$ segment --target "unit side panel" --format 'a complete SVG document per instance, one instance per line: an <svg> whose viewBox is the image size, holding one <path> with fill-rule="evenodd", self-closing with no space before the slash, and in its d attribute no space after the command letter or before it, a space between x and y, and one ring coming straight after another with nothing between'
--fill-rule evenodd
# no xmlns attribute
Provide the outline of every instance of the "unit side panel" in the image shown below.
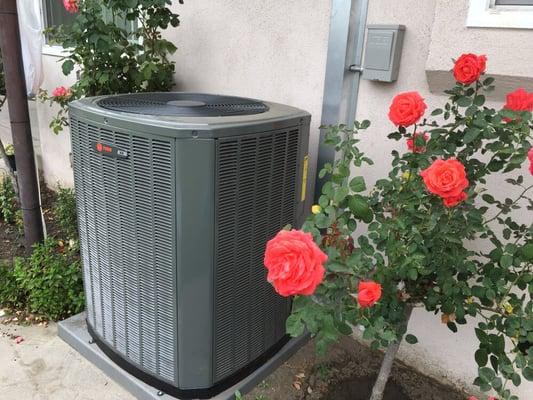
<svg viewBox="0 0 533 400"><path fill-rule="evenodd" d="M218 139L216 151L216 188L215 285L214 367L215 382L223 380L256 359L285 337L285 321L290 312L291 300L277 295L266 279L266 270L263 263L266 242L287 224L295 225L300 190L298 186L300 160L303 126L289 128L251 135Z"/></svg>
<svg viewBox="0 0 533 400"><path fill-rule="evenodd" d="M107 126L100 126L71 114L71 127L75 185L77 200L80 241L87 306L87 321L100 340L126 360L143 371L169 383L178 385L176 321L177 308L176 301L175 219L176 215L175 184L175 140L129 131L119 131ZM115 157L96 150L97 143L124 152L122 157Z"/></svg>

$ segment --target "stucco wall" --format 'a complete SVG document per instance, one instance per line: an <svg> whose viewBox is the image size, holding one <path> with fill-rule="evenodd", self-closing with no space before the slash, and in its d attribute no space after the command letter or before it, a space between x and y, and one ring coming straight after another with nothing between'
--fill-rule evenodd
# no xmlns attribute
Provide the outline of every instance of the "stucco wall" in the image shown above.
<svg viewBox="0 0 533 400"><path fill-rule="evenodd" d="M533 29L514 29L478 28L466 27L466 22L469 5L469 0L437 0L429 50L426 66L429 85L432 92L439 93L453 82L453 78L447 72L450 68L450 60L465 51L481 54L486 54L489 60L487 67L487 72L496 77L499 83L495 91L489 94L489 98L496 100L504 100L505 94L513 90L519 85L531 89L533 88Z"/></svg>
<svg viewBox="0 0 533 400"><path fill-rule="evenodd" d="M426 68L448 72L452 66L451 58L466 52L480 52L488 55L488 71L501 74L528 75L533 76L533 51L523 55L518 49L527 37L533 44L533 31L504 31L500 29L465 29L468 0L427 0L423 1L407 0L392 2L388 0L370 0L368 23L399 24L407 25L399 77L396 83L381 83L362 80L360 86L357 119L371 119L372 124L361 143L361 147L377 163L372 167L366 167L360 171L371 185L386 174L390 166L390 152L394 149L405 152L405 143L386 139L386 135L395 129L386 116L392 97L400 91L419 90L431 110L446 99L431 92L426 75ZM474 325L460 326L457 334L452 333L440 320L440 316L436 316L421 309L416 309L408 329L419 338L419 343L415 345L403 344L400 351L400 358L422 371L438 378L443 378L469 388L475 376L476 366L473 355L477 345L477 340L474 333ZM533 384L524 380L521 387L515 391L524 399L532 398ZM504 51L504 46L500 39L503 35L508 42L512 42L516 51ZM495 189L500 182L493 181L490 185ZM526 218L533 218L530 212ZM495 107L502 103L493 103ZM533 90L530 84L528 89Z"/></svg>
<svg viewBox="0 0 533 400"><path fill-rule="evenodd" d="M313 160L316 152L321 111L329 28L330 1L318 0L293 0L289 2L270 0L253 0L249 1L233 0L212 0L208 1L186 1L184 5L174 4L173 9L181 15L182 26L168 36L179 47L175 57L177 90L198 91L245 96L283 103L303 109L312 114L311 139L310 146Z"/></svg>

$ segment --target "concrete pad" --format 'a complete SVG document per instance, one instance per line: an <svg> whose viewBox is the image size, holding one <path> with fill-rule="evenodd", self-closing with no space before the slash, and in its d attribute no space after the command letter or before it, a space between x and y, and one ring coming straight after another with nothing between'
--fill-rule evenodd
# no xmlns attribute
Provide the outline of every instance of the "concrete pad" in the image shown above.
<svg viewBox="0 0 533 400"><path fill-rule="evenodd" d="M40 326L30 326L0 325L0 399L39 400L134 400L133 396L111 380L103 373L86 360L57 336L57 324L50 324L47 328ZM14 336L21 336L25 340L17 345Z"/></svg>
<svg viewBox="0 0 533 400"><path fill-rule="evenodd" d="M59 336L79 352L85 358L99 368L138 399L145 400L179 400L156 389L146 384L119 367L104 354L92 340L87 331L85 320L85 313L81 313L59 323ZM230 388L212 398L211 400L233 400L235 392L239 391L243 394L248 392L299 350L308 340L308 336L302 336L291 340L275 355L263 365L248 376Z"/></svg>

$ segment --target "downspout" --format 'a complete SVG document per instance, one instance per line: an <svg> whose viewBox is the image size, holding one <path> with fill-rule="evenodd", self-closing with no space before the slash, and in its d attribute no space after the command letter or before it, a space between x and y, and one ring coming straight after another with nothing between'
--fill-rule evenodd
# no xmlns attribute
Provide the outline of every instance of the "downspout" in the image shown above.
<svg viewBox="0 0 533 400"><path fill-rule="evenodd" d="M321 125L327 125L341 123L349 125L353 124L355 118L360 77L364 38L367 14L368 0L332 0L325 79L324 86ZM318 178L318 173L326 163L334 162L335 156L334 149L323 144L325 131L321 129L318 149L317 172L315 184L315 203L317 203L321 193L321 189L324 181Z"/></svg>

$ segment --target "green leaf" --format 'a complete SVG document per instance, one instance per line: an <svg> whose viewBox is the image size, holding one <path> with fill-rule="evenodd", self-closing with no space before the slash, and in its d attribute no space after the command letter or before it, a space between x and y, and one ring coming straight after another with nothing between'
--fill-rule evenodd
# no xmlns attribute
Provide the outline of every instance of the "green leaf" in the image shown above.
<svg viewBox="0 0 533 400"><path fill-rule="evenodd" d="M473 103L478 106L482 106L485 102L485 96L481 95L477 95L474 99Z"/></svg>
<svg viewBox="0 0 533 400"><path fill-rule="evenodd" d="M529 261L533 260L533 243L526 243L521 249L521 253L524 258Z"/></svg>
<svg viewBox="0 0 533 400"><path fill-rule="evenodd" d="M418 341L417 337L411 334L407 334L405 337L406 342L410 344L416 344Z"/></svg>
<svg viewBox="0 0 533 400"><path fill-rule="evenodd" d="M292 314L287 318L286 323L286 331L290 336L295 337L302 335L305 329L305 325L303 324L301 320L300 315L296 314Z"/></svg>
<svg viewBox="0 0 533 400"><path fill-rule="evenodd" d="M479 129L475 128L467 128L463 137L463 141L466 145L467 144L471 142L477 138L481 132Z"/></svg>
<svg viewBox="0 0 533 400"><path fill-rule="evenodd" d="M501 258L500 260L500 264L502 267L503 268L509 268L513 263L513 256L512 256L508 254L504 254Z"/></svg>
<svg viewBox="0 0 533 400"><path fill-rule="evenodd" d="M472 102L471 98L464 96L460 96L456 101L457 105L461 107L467 107L471 105L472 103Z"/></svg>
<svg viewBox="0 0 533 400"><path fill-rule="evenodd" d="M335 192L333 198L333 200L337 202L338 203L344 200L345 198L348 194L348 188L343 186L340 186Z"/></svg>
<svg viewBox="0 0 533 400"><path fill-rule="evenodd" d="M455 333L457 332L457 328L456 324L452 322L448 322L447 325L447 326L451 331Z"/></svg>
<svg viewBox="0 0 533 400"><path fill-rule="evenodd" d="M488 194L483 194L482 197L483 200L489 204L493 204L495 201L494 197L492 195Z"/></svg>
<svg viewBox="0 0 533 400"><path fill-rule="evenodd" d="M475 353L475 360L479 367L482 367L486 365L488 361L488 355L486 350L484 349L478 349Z"/></svg>
<svg viewBox="0 0 533 400"><path fill-rule="evenodd" d="M490 368L486 367L481 367L483 368L479 368L479 375L482 380L488 383L492 381L493 380L495 376L495 372Z"/></svg>
<svg viewBox="0 0 533 400"><path fill-rule="evenodd" d="M368 128L371 124L372 123L368 120L363 120L360 125L360 129L362 129L363 130Z"/></svg>
<svg viewBox="0 0 533 400"><path fill-rule="evenodd" d="M531 366L527 366L522 370L522 374L526 380L531 381L533 381L533 367Z"/></svg>
<svg viewBox="0 0 533 400"><path fill-rule="evenodd" d="M69 75L72 71L74 68L74 63L72 60L68 59L64 61L62 65L62 71L65 76Z"/></svg>
<svg viewBox="0 0 533 400"><path fill-rule="evenodd" d="M355 274L355 271L349 266L348 265L336 262L326 263L326 269L332 272L343 273Z"/></svg>
<svg viewBox="0 0 533 400"><path fill-rule="evenodd" d="M373 214L369 206L367 200L363 196L359 195L354 195L349 198L348 205L351 211L355 217L361 219L366 223L370 223L373 218Z"/></svg>
<svg viewBox="0 0 533 400"><path fill-rule="evenodd" d="M366 190L366 185L363 177L357 176L352 179L349 184L351 190L355 192L362 192L362 191Z"/></svg>

